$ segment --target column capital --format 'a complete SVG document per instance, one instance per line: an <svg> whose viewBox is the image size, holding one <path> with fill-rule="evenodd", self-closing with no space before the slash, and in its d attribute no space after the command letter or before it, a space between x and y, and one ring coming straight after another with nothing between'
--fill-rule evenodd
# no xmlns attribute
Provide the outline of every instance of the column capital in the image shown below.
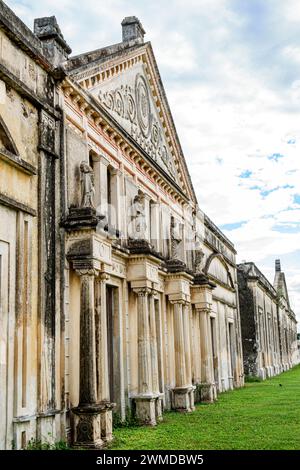
<svg viewBox="0 0 300 470"><path fill-rule="evenodd" d="M209 307L200 307L195 305L195 309L196 313L201 314L210 314L211 310Z"/></svg>
<svg viewBox="0 0 300 470"><path fill-rule="evenodd" d="M180 305L184 305L182 306L186 305L187 302L186 301L181 299L175 300L171 300L169 299L170 304L174 305L178 304Z"/></svg>
<svg viewBox="0 0 300 470"><path fill-rule="evenodd" d="M108 281L110 279L110 275L108 273L102 272L99 275L99 279L104 282Z"/></svg>
<svg viewBox="0 0 300 470"><path fill-rule="evenodd" d="M106 166L109 166L110 164L110 163L106 156L102 153L100 156L100 162Z"/></svg>
<svg viewBox="0 0 300 470"><path fill-rule="evenodd" d="M159 294L160 292L155 289L152 288L150 293L149 294L150 296L154 296Z"/></svg>
<svg viewBox="0 0 300 470"><path fill-rule="evenodd" d="M111 168L111 174L114 176L118 176L118 177L122 176L122 173L120 169L118 168Z"/></svg>
<svg viewBox="0 0 300 470"><path fill-rule="evenodd" d="M140 288L134 288L133 291L135 293L139 296L137 297L144 297L152 294L152 289L151 289L147 287L142 287Z"/></svg>
<svg viewBox="0 0 300 470"><path fill-rule="evenodd" d="M98 276L99 271L97 269L91 268L78 268L74 270L76 272L78 276L94 276L94 277Z"/></svg>

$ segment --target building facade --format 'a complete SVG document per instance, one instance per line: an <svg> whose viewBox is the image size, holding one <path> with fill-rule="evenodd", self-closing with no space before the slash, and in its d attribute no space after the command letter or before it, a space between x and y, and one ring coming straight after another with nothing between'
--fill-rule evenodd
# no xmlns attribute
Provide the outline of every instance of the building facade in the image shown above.
<svg viewBox="0 0 300 470"><path fill-rule="evenodd" d="M69 331L66 393L70 427L75 431L74 442L82 445L81 426L85 426L90 406L98 405L102 431L97 440L111 440L111 420L115 412L123 419L132 412L141 423L154 425L161 419L164 408L191 412L197 400L215 400L217 392L243 385L243 376L234 246L199 209L150 43L144 42L144 32L138 18L130 17L122 21L122 42L93 52L70 58L61 65L66 75L59 86L61 106L65 116L65 167L67 186L64 226L66 262L65 277L68 303L65 308ZM82 327L91 311L95 317L95 323ZM93 363L88 375L82 377L83 370ZM96 426L99 416L95 413L91 427Z"/></svg>
<svg viewBox="0 0 300 470"><path fill-rule="evenodd" d="M60 429L60 410L63 406L61 371L59 366L61 357L60 346L64 341L61 325L60 302L62 285L60 281L60 257L59 226L60 218L60 131L61 113L55 109L56 99L54 66L46 56L41 42L11 11L1 0L0 5L0 314L0 448L24 447L29 437L45 432L52 417L57 417L56 422Z"/></svg>
<svg viewBox="0 0 300 470"><path fill-rule="evenodd" d="M199 208L150 43L144 41L144 31L138 19L129 16L122 23L123 42L93 52L69 58L70 50L54 17L36 19L32 33L1 0L0 19L1 49L0 159L1 327L1 409L0 448L24 448L30 439L49 440L69 439L75 446L100 447L112 438L112 416L123 419L132 414L142 423L156 425L166 408L192 412L196 400L215 400L218 392L243 385L243 371L235 257L236 253L232 244Z"/></svg>
<svg viewBox="0 0 300 470"><path fill-rule="evenodd" d="M142 424L155 425L162 419L164 409L192 412L196 401L213 401L220 392L244 385L244 378L236 253L233 245L199 207L150 42L144 42L144 29L136 17L128 17L122 21L122 42L74 57L54 17L35 19L33 32L0 0L0 304L1 308L0 349L0 448L24 448L30 439L46 441L68 440L73 446L97 448L111 440L113 421L133 416Z"/></svg>
<svg viewBox="0 0 300 470"><path fill-rule="evenodd" d="M281 270L280 260L275 261L275 275L273 287L259 270L254 263L238 264L239 303L240 301L244 367L245 375L257 376L263 379L270 377L288 369L299 363L297 340L297 323L295 315L290 306L288 292L284 274Z"/></svg>

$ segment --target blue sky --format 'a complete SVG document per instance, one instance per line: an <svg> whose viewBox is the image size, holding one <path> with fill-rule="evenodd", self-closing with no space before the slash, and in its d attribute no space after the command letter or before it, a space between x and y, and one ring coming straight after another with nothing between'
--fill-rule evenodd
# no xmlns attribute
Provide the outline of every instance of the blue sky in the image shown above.
<svg viewBox="0 0 300 470"><path fill-rule="evenodd" d="M167 94L201 208L220 226L235 244L239 254L239 260L253 260L273 282L275 258L280 258L288 280L292 303L300 322L300 84L300 0L171 0L133 1L117 0L76 2L70 0L8 0L8 4L30 28L35 17L55 14L65 37L76 54L121 41L120 23L124 16L135 15L139 17L146 31L146 39L152 42Z"/></svg>

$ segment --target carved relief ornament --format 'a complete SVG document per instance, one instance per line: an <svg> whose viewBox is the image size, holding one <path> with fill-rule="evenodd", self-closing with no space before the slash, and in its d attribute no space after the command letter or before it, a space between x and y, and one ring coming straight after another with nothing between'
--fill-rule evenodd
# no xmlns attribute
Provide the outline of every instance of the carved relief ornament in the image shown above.
<svg viewBox="0 0 300 470"><path fill-rule="evenodd" d="M104 92L100 91L98 94L98 98L101 102L109 111L130 122L130 134L153 159L167 172L177 181L177 174L173 158L168 149L164 136L164 132L161 123L154 115L151 109L151 100L148 86L145 78L142 74L138 73L135 78L135 83L134 88L129 85L122 85L116 89Z"/></svg>

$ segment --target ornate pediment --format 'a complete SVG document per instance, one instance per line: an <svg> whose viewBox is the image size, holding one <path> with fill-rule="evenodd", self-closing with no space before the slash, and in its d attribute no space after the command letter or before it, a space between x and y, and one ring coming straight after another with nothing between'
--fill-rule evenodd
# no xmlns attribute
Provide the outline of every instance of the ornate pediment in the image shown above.
<svg viewBox="0 0 300 470"><path fill-rule="evenodd" d="M172 177L177 184L180 184L174 160L169 147L158 109L155 103L147 77L142 64L138 64L129 70L118 75L94 88L89 91L109 112L157 164Z"/></svg>

